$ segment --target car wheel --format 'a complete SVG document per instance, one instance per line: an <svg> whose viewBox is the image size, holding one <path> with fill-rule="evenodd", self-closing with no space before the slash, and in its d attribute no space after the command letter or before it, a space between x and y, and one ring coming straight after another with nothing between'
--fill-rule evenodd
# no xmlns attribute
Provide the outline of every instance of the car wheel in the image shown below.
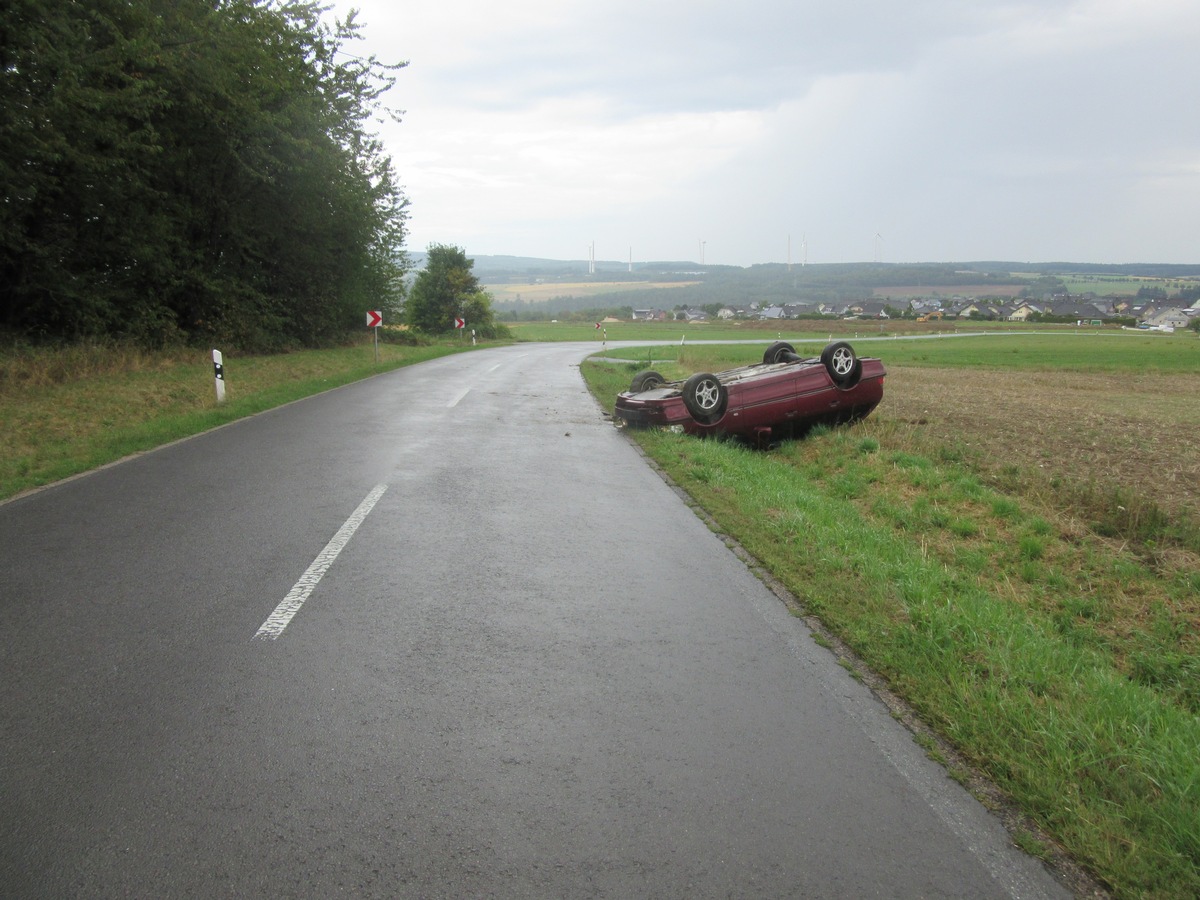
<svg viewBox="0 0 1200 900"><path fill-rule="evenodd" d="M688 378L683 387L682 395L685 406L694 419L701 424L714 424L723 416L728 402L728 390L715 375L708 373L697 373Z"/></svg>
<svg viewBox="0 0 1200 900"><path fill-rule="evenodd" d="M828 344L824 349L821 355L821 359L834 383L840 386L847 386L855 382L861 373L861 365L852 347L847 342L839 341Z"/></svg>
<svg viewBox="0 0 1200 900"><path fill-rule="evenodd" d="M771 344L764 353L763 360L763 364L771 364L794 361L799 359L793 346L787 342L779 341Z"/></svg>
<svg viewBox="0 0 1200 900"><path fill-rule="evenodd" d="M631 381L630 392L637 393L654 389L665 383L664 377L656 371L650 370L645 370L636 374Z"/></svg>

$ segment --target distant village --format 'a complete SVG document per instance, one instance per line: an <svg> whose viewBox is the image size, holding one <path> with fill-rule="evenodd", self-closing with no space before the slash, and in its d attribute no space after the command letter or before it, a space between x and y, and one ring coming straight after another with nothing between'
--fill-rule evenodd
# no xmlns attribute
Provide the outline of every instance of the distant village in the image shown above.
<svg viewBox="0 0 1200 900"><path fill-rule="evenodd" d="M1147 301L1131 298L1060 294L1036 300L1023 299L1006 302L955 297L949 300L917 298L909 300L862 300L843 303L798 303L781 306L752 303L745 306L723 306L714 314L718 320L782 320L820 317L873 320L903 319L920 321L957 320L1032 322L1041 321L1099 325L1108 323L1167 330L1189 327L1200 315L1200 301L1194 301L1191 306L1180 306L1178 300ZM635 309L631 314L634 321L670 321L707 322L713 317L707 309L684 308L675 310Z"/></svg>

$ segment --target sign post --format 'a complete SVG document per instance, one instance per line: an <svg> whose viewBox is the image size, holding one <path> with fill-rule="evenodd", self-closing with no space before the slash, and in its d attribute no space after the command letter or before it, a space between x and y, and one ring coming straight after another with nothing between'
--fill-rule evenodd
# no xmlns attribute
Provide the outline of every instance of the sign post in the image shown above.
<svg viewBox="0 0 1200 900"><path fill-rule="evenodd" d="M225 400L225 386L223 370L223 358L222 353L218 350L214 349L212 352L212 359L214 367L215 385L216 399L218 404L222 404Z"/></svg>
<svg viewBox="0 0 1200 900"><path fill-rule="evenodd" d="M382 311L373 310L366 313L366 321L367 327L373 329L374 339L374 356L376 364L379 362L378 343L378 330L382 323Z"/></svg>
<svg viewBox="0 0 1200 900"><path fill-rule="evenodd" d="M462 335L465 333L464 331L466 323L464 318L456 317L454 320L455 327L460 333L460 340L462 339Z"/></svg>

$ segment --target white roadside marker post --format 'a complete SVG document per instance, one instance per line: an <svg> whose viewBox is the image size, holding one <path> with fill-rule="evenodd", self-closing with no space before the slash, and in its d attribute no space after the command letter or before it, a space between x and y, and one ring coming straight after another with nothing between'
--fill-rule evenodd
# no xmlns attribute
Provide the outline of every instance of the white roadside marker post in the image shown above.
<svg viewBox="0 0 1200 900"><path fill-rule="evenodd" d="M223 358L222 353L218 350L214 349L212 352L212 358L214 369L216 400L219 405L225 402L225 386L223 370Z"/></svg>

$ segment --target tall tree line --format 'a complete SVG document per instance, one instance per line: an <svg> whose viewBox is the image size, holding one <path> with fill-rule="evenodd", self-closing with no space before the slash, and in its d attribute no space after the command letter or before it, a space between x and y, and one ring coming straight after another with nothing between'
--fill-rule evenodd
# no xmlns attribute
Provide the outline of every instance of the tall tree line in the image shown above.
<svg viewBox="0 0 1200 900"><path fill-rule="evenodd" d="M317 2L256 0L0 0L0 331L47 338L121 337L148 343L219 340L249 350L325 344L362 325L363 310L397 305L401 298L407 201L370 124L387 113L381 98L400 66L358 57L344 49L359 31L353 19L328 25Z"/></svg>

